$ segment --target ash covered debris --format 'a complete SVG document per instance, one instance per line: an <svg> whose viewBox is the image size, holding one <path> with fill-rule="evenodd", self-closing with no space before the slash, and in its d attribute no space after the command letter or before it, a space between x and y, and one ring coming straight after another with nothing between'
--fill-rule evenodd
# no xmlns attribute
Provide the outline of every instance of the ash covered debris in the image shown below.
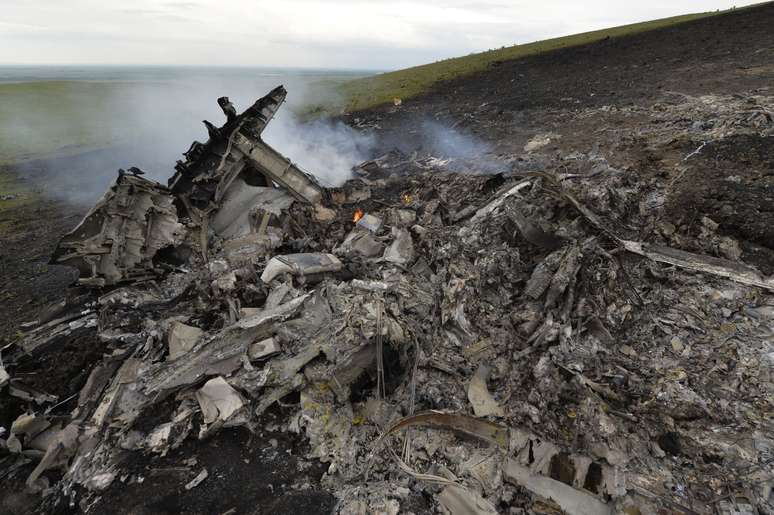
<svg viewBox="0 0 774 515"><path fill-rule="evenodd" d="M271 248L279 242L276 228L268 224L272 216L278 218L296 199L318 206L318 215L326 216L327 210L320 205L322 190L317 181L265 143L260 137L267 124L285 99L286 91L281 85L237 116L227 96L217 100L227 118L226 124L219 128L204 120L210 138L206 143L194 142L185 154L186 161L178 161L175 173L166 187L133 174L120 173L116 182L76 228L62 240L53 258L54 263L72 265L80 270L80 284L93 283L100 286L151 278L168 270L170 259L153 261L159 252L166 249L183 262L192 246L183 243L184 236L195 226L199 234L200 255L206 260L210 231L229 241L233 258L246 248L248 253L257 248Z"/></svg>
<svg viewBox="0 0 774 515"><path fill-rule="evenodd" d="M210 141L193 144L167 187L124 174L77 228L63 240L54 258L78 266L81 286L92 288L40 321L4 360L5 383L26 405L3 440L6 471L25 460L37 460L26 484L61 503L77 502L85 512L112 485L137 481L137 473L123 468L126 454L164 455L194 439L204 441L226 427L242 426L259 433L262 417L277 404L290 410L285 426L309 442L307 458L328 465L320 483L337 497L336 514L440 511L444 513L742 513L772 513L772 393L774 302L772 279L741 261L733 243L707 218L704 234L689 246L663 229L664 202L647 202L670 185L648 182L605 165L598 156L552 157L533 144L525 161L500 174L472 175L448 170L448 160L391 153L363 164L352 181L328 190L261 141L260 134L285 96L279 87L239 116L226 99L219 99L229 120L220 129L209 124ZM59 399L27 386L14 367L86 333L98 336L102 356L75 400ZM738 132L771 118L735 119L737 111L717 109L723 131ZM180 488L203 489L213 480L206 469L194 465ZM68 402L68 413L53 416L51 407ZM523 169L524 163L542 163L538 172Z"/></svg>

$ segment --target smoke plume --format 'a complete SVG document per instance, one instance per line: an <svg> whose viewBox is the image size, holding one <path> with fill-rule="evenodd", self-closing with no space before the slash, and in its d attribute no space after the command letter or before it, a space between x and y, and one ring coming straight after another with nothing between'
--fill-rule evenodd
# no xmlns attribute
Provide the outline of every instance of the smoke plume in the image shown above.
<svg viewBox="0 0 774 515"><path fill-rule="evenodd" d="M429 119L405 120L410 132L378 131L371 135L326 118L303 123L295 114L307 106L335 102L334 88L321 86L331 82L324 72L307 72L217 69L152 69L118 69L94 82L82 81L20 84L18 102L0 106L0 113L12 128L7 138L28 141L96 143L97 149L72 148L62 156L30 160L15 165L49 195L88 206L98 199L115 179L118 168L139 167L150 178L163 183L173 174L175 163L195 140L206 141L207 133L201 121L205 118L219 127L225 120L215 100L220 96L228 96L239 112L281 83L289 90L287 100L262 135L268 143L326 186L338 186L350 178L354 165L396 148L413 155L443 158L447 170L469 173L489 173L503 170L503 164L492 159L490 146L465 130ZM108 73L96 68L89 73ZM53 92L58 95L54 100L48 98ZM338 81L349 78L334 75Z"/></svg>
<svg viewBox="0 0 774 515"><path fill-rule="evenodd" d="M374 146L374 136L361 133L338 121L318 120L302 124L292 114L280 113L264 132L264 140L288 157L301 168L315 176L323 186L339 186L351 177L351 171L353 167L371 157Z"/></svg>
<svg viewBox="0 0 774 515"><path fill-rule="evenodd" d="M339 185L349 178L351 167L371 156L373 139L338 122L320 120L304 123L294 113L305 105L317 105L333 98L333 89L320 87L320 81L329 77L323 72L189 69L173 70L152 70L132 80L119 79L96 82L75 81L63 84L57 110L36 108L35 92L41 83L29 83L28 94L13 113L3 113L14 128L11 137L31 140L68 142L79 140L87 144L84 148L65 148L55 156L22 160L15 167L40 186L46 194L75 203L89 205L102 195L116 177L118 168L138 167L146 172L146 177L164 183L173 173L175 163L194 140L206 141L207 133L201 121L206 119L219 126L225 120L215 100L220 96L228 96L240 112L281 83L288 91L287 100L263 134L266 141L304 170L314 175L325 185ZM51 91L46 85L40 91Z"/></svg>

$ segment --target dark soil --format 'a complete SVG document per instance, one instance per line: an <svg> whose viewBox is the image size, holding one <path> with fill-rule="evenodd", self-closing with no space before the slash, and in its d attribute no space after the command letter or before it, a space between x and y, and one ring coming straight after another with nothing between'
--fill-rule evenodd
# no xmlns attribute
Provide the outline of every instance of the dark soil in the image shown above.
<svg viewBox="0 0 774 515"><path fill-rule="evenodd" d="M766 274L774 273L774 225L772 221L774 214L774 137L742 136L727 138L721 141L709 143L695 158L700 164L694 167L675 184L680 193L674 197L669 207L678 223L695 224L702 215L707 215L717 221L722 221L722 231L740 240L743 248L750 254L755 254L751 260Z"/></svg>
<svg viewBox="0 0 774 515"><path fill-rule="evenodd" d="M14 366L13 379L38 391L57 397L59 405L51 412L55 415L65 415L77 405L77 394L84 386L92 369L103 357L103 345L97 337L95 329L86 329L75 333L61 346L54 347L37 358L26 357ZM15 419L26 411L32 411L35 407L15 397L4 395L0 397L0 426L8 428Z"/></svg>
<svg viewBox="0 0 774 515"><path fill-rule="evenodd" d="M444 122L491 145L494 152L519 152L534 133L561 128L562 138L550 148L557 152L588 151L597 144L612 164L644 174L674 173L671 166L695 148L679 144L657 149L644 148L638 140L612 144L598 129L638 123L636 118L621 118L612 113L601 118L577 119L572 115L583 109L611 105L649 105L673 101L672 91L690 95L739 93L770 88L774 82L774 3L657 31L497 64L483 73L440 84L434 92L405 102L400 108L387 106L346 116L349 123L378 122L381 149L411 151L428 147L422 127L428 120ZM300 436L264 431L251 436L246 430L227 430L202 443L192 436L179 449L160 459L135 453L127 455L128 477L113 484L90 509L90 513L154 514L159 513L275 513L328 513L333 505L332 497L318 486L324 466L297 459L304 452ZM774 273L774 224L770 223L774 200L774 150L772 138L749 136L726 139L709 145L694 158L700 165L675 180L669 211L675 225L689 227L706 214L720 224L719 231L740 240L747 259L767 273ZM59 238L76 224L85 208L49 200L4 211L0 222L8 222L0 247L0 289L4 306L0 313L0 342L12 342L22 322L35 319L45 306L64 297L73 274L66 268L46 264ZM36 363L25 363L19 371L28 383L64 399L78 390L102 352L97 340L84 337L68 343ZM24 470L0 482L0 513L24 513L35 499L23 493ZM0 398L0 424L5 425L28 406L1 393ZM183 486L205 467L210 477L188 492ZM679 445L665 435L663 445L669 453L679 453ZM83 507L47 506L54 513L78 512ZM191 456L198 458L194 466L182 464ZM69 171L51 163L46 168ZM278 440L276 449L269 444L271 438Z"/></svg>
<svg viewBox="0 0 774 515"><path fill-rule="evenodd" d="M285 432L260 431L252 435L244 428L224 429L211 438L200 442L193 435L179 448L162 458L127 452L123 480L118 479L97 498L81 502L88 506L89 513L110 513L120 515L204 515L230 513L254 515L288 513L330 513L334 503L332 495L319 487L319 480L327 467L323 464L302 459L306 452L298 436ZM54 515L70 515L84 512L86 506L79 504L71 506L63 501L46 501L36 507L40 498L25 492L23 480L32 468L30 464L13 478L4 481L0 503L0 514L47 513ZM188 490L184 487L205 468L209 474L201 484ZM266 424L279 422L282 415L276 411L261 420ZM57 477L47 473L52 482Z"/></svg>
<svg viewBox="0 0 774 515"><path fill-rule="evenodd" d="M483 72L439 84L436 91L421 97L404 101L402 110L386 106L363 113L354 113L353 117L382 115L381 125L389 132L408 129L421 117L447 116L462 121L475 133L483 133L490 140L500 139L527 125L543 125L535 116L545 109L574 110L608 105L649 104L661 101L672 91L693 95L711 93L732 93L769 87L774 76L774 32L770 29L774 18L774 2L760 6L627 37L613 38L587 45L554 51L526 58L502 62ZM406 117L414 120L409 126L405 125Z"/></svg>
<svg viewBox="0 0 774 515"><path fill-rule="evenodd" d="M240 514L311 513L329 513L333 505L333 496L316 486L327 466L316 462L312 464L303 458L306 451L300 444L296 435L280 432L261 431L253 435L243 428L222 431L209 440L201 441L192 436L179 448L164 457L151 460L137 453L129 453L127 467L131 474L125 483L117 481L107 489L92 509L94 513L111 513L133 515L170 514L221 514L233 510ZM184 487L205 468L209 475L201 484L189 490ZM62 507L51 512L58 514L79 512ZM192 457L196 459L196 465L188 465ZM272 422L268 416L263 422Z"/></svg>
<svg viewBox="0 0 774 515"><path fill-rule="evenodd" d="M66 267L48 264L51 255L62 235L76 225L85 211L84 207L70 205L63 202L41 197L40 202L26 203L0 212L0 298L3 307L0 311L0 346L16 339L20 324L36 319L43 308L64 298L66 288L75 278L73 270ZM18 177L32 192L38 187L28 179ZM0 169L0 174L9 174L13 171Z"/></svg>

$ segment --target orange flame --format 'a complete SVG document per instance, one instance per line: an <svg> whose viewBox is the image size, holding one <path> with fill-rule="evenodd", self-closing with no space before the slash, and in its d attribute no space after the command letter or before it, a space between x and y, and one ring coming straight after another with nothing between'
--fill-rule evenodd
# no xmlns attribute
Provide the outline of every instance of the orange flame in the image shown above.
<svg viewBox="0 0 774 515"><path fill-rule="evenodd" d="M359 221L363 216L364 214L362 210L358 208L358 209L355 210L353 217L353 222L355 223Z"/></svg>

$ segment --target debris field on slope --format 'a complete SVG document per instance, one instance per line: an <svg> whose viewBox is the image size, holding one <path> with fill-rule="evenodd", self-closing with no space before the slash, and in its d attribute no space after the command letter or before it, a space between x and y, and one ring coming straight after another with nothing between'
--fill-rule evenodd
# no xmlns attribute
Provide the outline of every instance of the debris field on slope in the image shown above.
<svg viewBox="0 0 774 515"><path fill-rule="evenodd" d="M279 87L239 116L226 97L218 99L228 120L220 129L208 123L209 142L192 144L167 187L126 172L58 247L54 261L78 267L80 278L70 301L36 322L14 348L5 349L0 381L30 408L13 422L3 439L4 467L35 459L27 487L85 506L115 481L133 481L121 468L126 451L161 456L190 438L204 439L229 426L256 428L258 418L275 404L296 404L287 427L310 442L309 458L329 464L322 483L338 497L337 514L397 513L412 496L422 496L442 513L663 513L772 513L774 334L774 279L741 261L737 241L718 234L715 221L702 219L703 234L688 246L675 238L664 218L666 184L648 182L587 156L574 156L558 166L529 170L532 163L557 159L536 154L555 134L537 137L524 149L530 157L500 173L466 174L464 161L421 159L395 151L362 164L342 187L325 188L261 140L261 133L285 98ZM51 407L65 401L25 385L23 377L14 377L14 365L84 334L97 334L103 355L66 416L50 416ZM774 131L770 110L741 116L737 109L714 109L721 122L706 131ZM166 400L165 422L148 429L141 421ZM674 112L654 138L668 138L684 114ZM209 471L202 468L184 488L205 488ZM46 475L53 469L64 475L52 485ZM696 109L724 102L706 98Z"/></svg>

